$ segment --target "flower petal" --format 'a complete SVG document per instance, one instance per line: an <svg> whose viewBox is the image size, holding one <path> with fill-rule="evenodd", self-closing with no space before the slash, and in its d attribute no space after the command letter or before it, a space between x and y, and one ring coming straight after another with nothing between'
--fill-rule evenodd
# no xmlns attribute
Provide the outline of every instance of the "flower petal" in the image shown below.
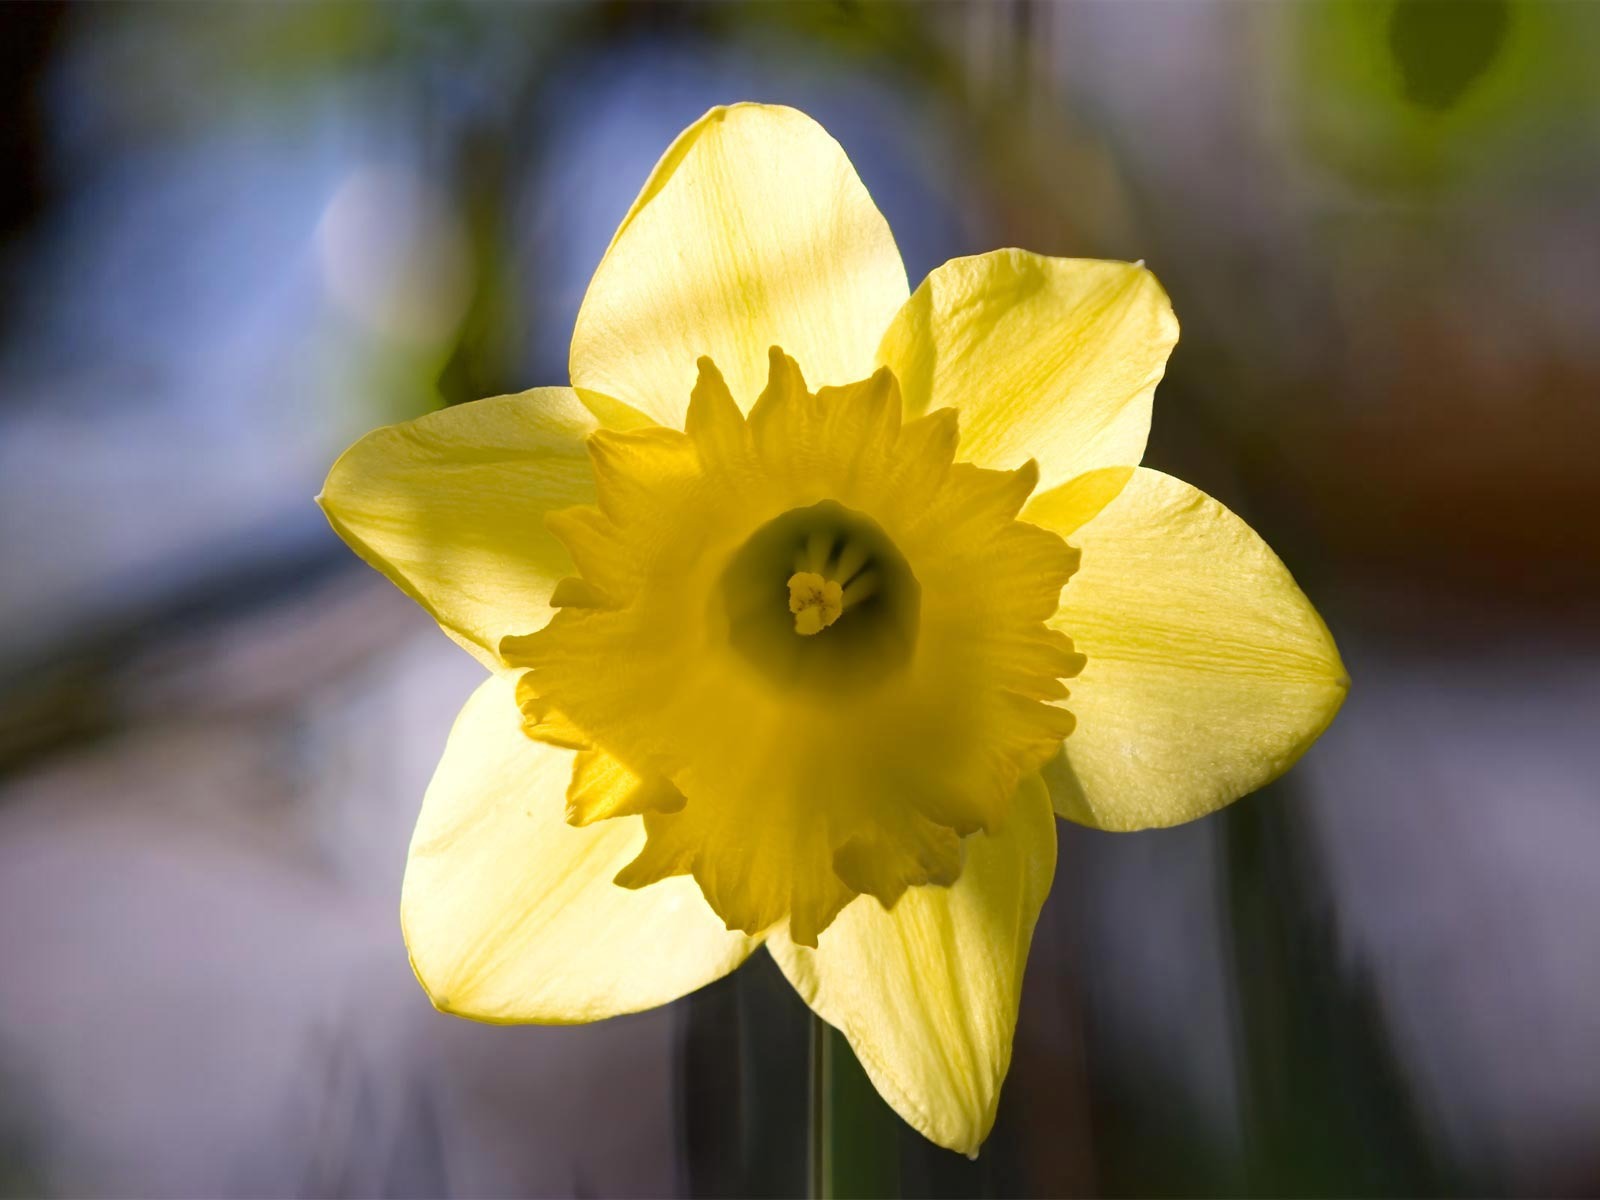
<svg viewBox="0 0 1600 1200"><path fill-rule="evenodd" d="M1148 269L1129 263L1055 258L1009 249L950 261L932 272L902 309L885 335L877 358L898 375L909 415L949 405L960 411L961 457L985 466L1013 468L1032 456L1039 461L1042 486L1049 487L1097 467L1137 464L1148 436L1152 395L1178 336L1178 326L1165 293Z"/></svg>
<svg viewBox="0 0 1600 1200"><path fill-rule="evenodd" d="M908 1123L942 1146L975 1156L993 1124L1001 1086L1008 1069L1026 959L1033 929L1055 872L1056 840L1049 800L1039 777L1029 776L1018 790L1013 814L1000 831L967 838L967 862L953 887L923 886L908 890L890 911L865 897L849 905L822 935L815 950L796 945L780 931L767 943L783 972L812 1009L844 1033L880 1093Z"/></svg>
<svg viewBox="0 0 1600 1200"><path fill-rule="evenodd" d="M741 104L712 110L677 138L656 168L614 238L589 287L576 322L569 366L574 387L621 400L665 425L681 427L701 355L713 357L738 403L748 410L767 380L767 349L777 343L804 364L813 385L843 385L871 375L878 339L908 295L905 272L891 234L838 143L810 118L789 107Z"/></svg>
<svg viewBox="0 0 1600 1200"><path fill-rule="evenodd" d="M1277 557L1246 524L1221 504L1177 479L1139 467L1112 501L1071 535L1082 559L1051 625L1069 634L1087 661L1066 703L1078 720L1064 753L1044 772L1061 816L1112 831L1171 825L1203 816L1278 777L1331 722L1347 691L1348 679L1327 627ZM1038 497L1023 516L1048 527L1066 509L1053 494ZM1108 490L1073 481L1080 497ZM1099 473L1115 484L1115 469Z"/></svg>
<svg viewBox="0 0 1600 1200"><path fill-rule="evenodd" d="M566 824L564 797L575 754L528 738L521 731L514 673L501 673L482 684L462 709L425 799L410 851L402 897L402 922L414 969L437 1008L491 1022L581 1023L660 1005L718 978L737 967L758 943L725 930L689 879L670 879L638 892L616 886L611 879L645 844L641 819L625 816L580 828Z"/></svg>
<svg viewBox="0 0 1600 1200"><path fill-rule="evenodd" d="M599 426L569 388L545 388L455 406L370 433L346 450L334 465L318 500L335 530L361 556L421 604L449 634L492 669L501 664L495 648L504 634L530 632L549 620L548 599L557 581L573 569L567 552L542 524L545 512L594 500L594 481L584 438Z"/></svg>

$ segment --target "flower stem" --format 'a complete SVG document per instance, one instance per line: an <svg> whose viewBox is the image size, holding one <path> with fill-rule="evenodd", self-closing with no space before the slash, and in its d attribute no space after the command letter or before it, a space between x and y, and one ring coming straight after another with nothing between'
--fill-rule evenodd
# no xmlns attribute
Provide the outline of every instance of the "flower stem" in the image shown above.
<svg viewBox="0 0 1600 1200"><path fill-rule="evenodd" d="M859 1200L899 1196L899 1120L877 1094L845 1038L814 1013L810 1017L809 1195L815 1200Z"/></svg>
<svg viewBox="0 0 1600 1200"><path fill-rule="evenodd" d="M832 1113L828 1095L827 1042L831 1028L815 1013L809 1013L810 1051L809 1169L808 1194L812 1200L831 1200L833 1193L829 1176L830 1159L828 1144L832 1134Z"/></svg>

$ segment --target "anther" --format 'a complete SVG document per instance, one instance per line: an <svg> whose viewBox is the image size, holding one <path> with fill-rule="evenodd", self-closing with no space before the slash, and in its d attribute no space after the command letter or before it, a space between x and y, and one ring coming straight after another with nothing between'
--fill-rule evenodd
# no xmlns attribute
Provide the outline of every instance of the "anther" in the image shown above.
<svg viewBox="0 0 1600 1200"><path fill-rule="evenodd" d="M794 617L796 632L804 636L814 635L831 625L840 617L844 607L843 588L836 580L828 579L814 571L798 571L788 579L789 597L789 608Z"/></svg>

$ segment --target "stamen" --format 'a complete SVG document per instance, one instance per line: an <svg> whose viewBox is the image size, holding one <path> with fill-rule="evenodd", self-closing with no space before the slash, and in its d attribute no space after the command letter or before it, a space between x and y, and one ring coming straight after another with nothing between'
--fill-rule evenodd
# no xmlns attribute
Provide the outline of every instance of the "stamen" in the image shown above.
<svg viewBox="0 0 1600 1200"><path fill-rule="evenodd" d="M794 615L796 632L804 636L811 636L832 625L846 609L871 597L879 587L878 572L871 567L872 552L855 538L846 537L841 544L826 530L811 531L794 556L795 573L787 580L790 593L789 608Z"/></svg>
<svg viewBox="0 0 1600 1200"><path fill-rule="evenodd" d="M872 553L856 539L849 538L839 552L839 560L828 574L846 585L867 565Z"/></svg>
<svg viewBox="0 0 1600 1200"><path fill-rule="evenodd" d="M880 580L877 571L869 569L862 572L845 584L842 597L842 607L847 609L869 598L877 592Z"/></svg>
<svg viewBox="0 0 1600 1200"><path fill-rule="evenodd" d="M796 632L804 636L814 635L835 622L844 610L843 589L836 580L828 579L813 571L798 571L788 579L790 612L794 614Z"/></svg>
<svg viewBox="0 0 1600 1200"><path fill-rule="evenodd" d="M820 574L825 571L833 549L833 537L825 530L815 530L808 535L802 556L797 556L796 571Z"/></svg>
<svg viewBox="0 0 1600 1200"><path fill-rule="evenodd" d="M720 585L721 611L727 616L729 644L748 662L785 690L799 689L836 695L845 687L868 689L891 677L911 659L919 629L921 589L905 560L881 528L867 516L830 500L784 512L757 529L725 565ZM779 598L779 581L787 581L788 607Z"/></svg>

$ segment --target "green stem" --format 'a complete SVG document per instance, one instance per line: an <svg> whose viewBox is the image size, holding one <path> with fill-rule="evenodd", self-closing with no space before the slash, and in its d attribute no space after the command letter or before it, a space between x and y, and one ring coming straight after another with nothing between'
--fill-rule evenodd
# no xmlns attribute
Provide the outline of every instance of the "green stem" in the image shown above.
<svg viewBox="0 0 1600 1200"><path fill-rule="evenodd" d="M829 1101L827 1051L827 1043L831 1029L816 1013L809 1013L810 1075L809 1164L808 1195L814 1200L832 1200L833 1190L831 1185L829 1143L832 1138L832 1107Z"/></svg>
<svg viewBox="0 0 1600 1200"><path fill-rule="evenodd" d="M815 1200L874 1200L899 1196L899 1119L877 1094L844 1037L813 1013L810 1018L810 1125L808 1194Z"/></svg>

